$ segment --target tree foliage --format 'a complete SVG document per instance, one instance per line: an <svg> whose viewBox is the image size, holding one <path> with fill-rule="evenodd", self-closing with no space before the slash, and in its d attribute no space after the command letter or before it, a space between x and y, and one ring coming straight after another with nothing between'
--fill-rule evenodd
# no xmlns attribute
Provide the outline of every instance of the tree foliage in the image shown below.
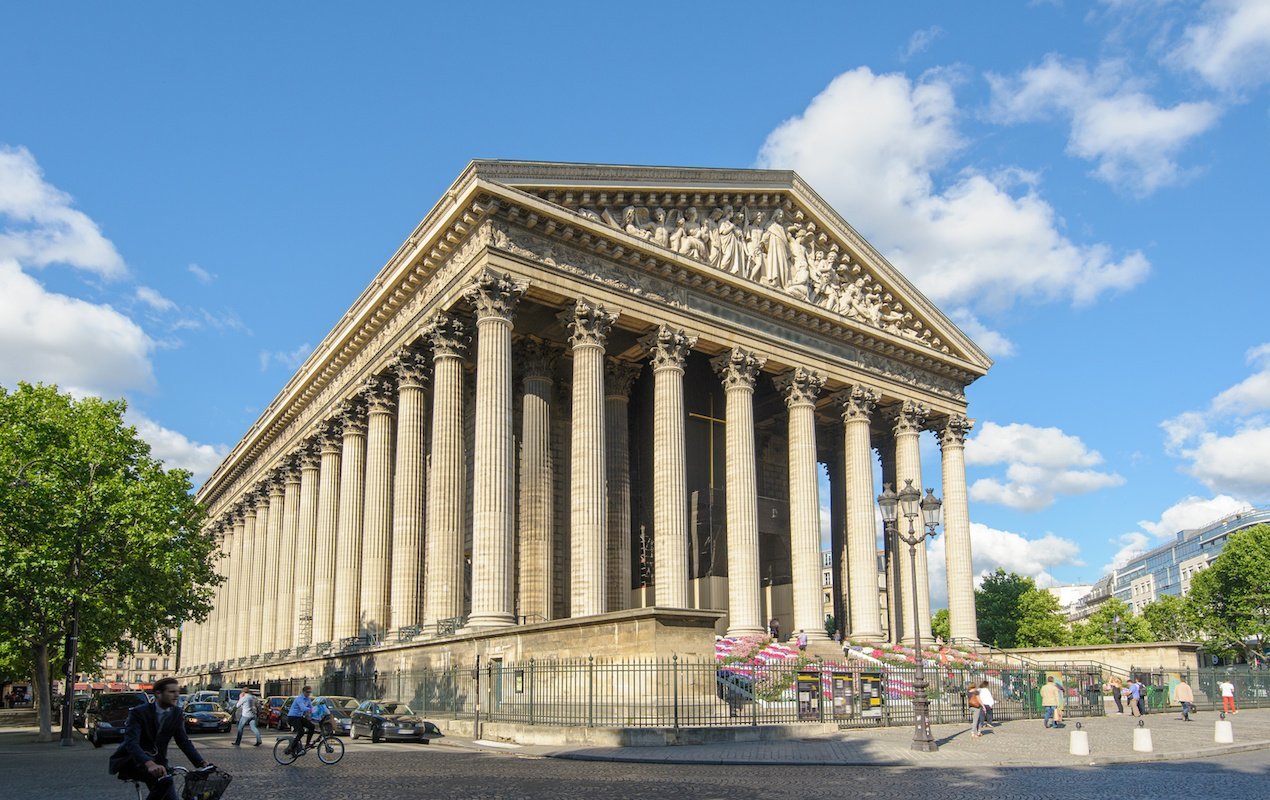
<svg viewBox="0 0 1270 800"><path fill-rule="evenodd" d="M1033 580L998 568L995 572L987 576L975 594L975 600L979 634L982 640L998 648L1015 647L1019 620L1018 613L1019 601L1025 593L1036 588Z"/></svg>
<svg viewBox="0 0 1270 800"><path fill-rule="evenodd" d="M1209 650L1219 654L1242 654L1250 660L1260 657L1270 636L1270 526L1258 525L1231 535L1220 553L1210 566L1192 579L1188 601L1198 624L1210 637Z"/></svg>
<svg viewBox="0 0 1270 800"><path fill-rule="evenodd" d="M946 607L936 611L932 617L931 624L931 631L933 636L940 637L946 642L950 640L950 630L949 611Z"/></svg>
<svg viewBox="0 0 1270 800"><path fill-rule="evenodd" d="M1099 645L1117 643L1148 642L1153 640L1149 626L1143 617L1134 615L1127 604L1113 597L1101 602L1096 609L1085 621L1073 625L1071 632L1071 645Z"/></svg>
<svg viewBox="0 0 1270 800"><path fill-rule="evenodd" d="M0 644L2 667L34 675L44 737L50 732L47 708L48 669L57 664L76 600L79 604L81 672L90 672L108 650L119 645L127 652L126 636L162 652L172 649L167 634L186 620L203 620L209 611L212 587L219 581L213 570L214 541L202 528L203 512L190 495L190 473L180 469L166 470L150 454L149 447L123 419L125 403L90 397L77 400L51 386L21 384L11 393L0 386Z"/></svg>
<svg viewBox="0 0 1270 800"><path fill-rule="evenodd" d="M1199 622L1190 599L1175 595L1162 595L1144 607L1141 615L1147 624L1153 641L1195 641L1199 635Z"/></svg>
<svg viewBox="0 0 1270 800"><path fill-rule="evenodd" d="M1068 643L1070 635L1058 598L1047 590L1033 588L1020 595L1018 606L1018 622L1015 637L1015 647L1051 647L1062 646Z"/></svg>

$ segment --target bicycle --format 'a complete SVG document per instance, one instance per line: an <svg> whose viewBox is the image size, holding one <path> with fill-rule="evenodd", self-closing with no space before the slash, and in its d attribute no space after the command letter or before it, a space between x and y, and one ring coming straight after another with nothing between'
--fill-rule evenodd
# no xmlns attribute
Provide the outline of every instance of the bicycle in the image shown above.
<svg viewBox="0 0 1270 800"><path fill-rule="evenodd" d="M310 750L317 749L317 754L320 761L325 764L332 765L339 762L342 758L345 750L344 743L337 737L322 730L313 742L300 748L298 752L291 751L292 743L300 736L290 737L278 737L273 750L273 758L281 765L286 766L291 764Z"/></svg>
<svg viewBox="0 0 1270 800"><path fill-rule="evenodd" d="M184 800L219 800L224 794L232 779L230 775L211 764L194 770L178 765L168 767L168 776L163 780L175 782L179 779L176 795ZM140 778L124 778L123 780L133 784L138 800L143 797L143 790L149 791L144 780Z"/></svg>

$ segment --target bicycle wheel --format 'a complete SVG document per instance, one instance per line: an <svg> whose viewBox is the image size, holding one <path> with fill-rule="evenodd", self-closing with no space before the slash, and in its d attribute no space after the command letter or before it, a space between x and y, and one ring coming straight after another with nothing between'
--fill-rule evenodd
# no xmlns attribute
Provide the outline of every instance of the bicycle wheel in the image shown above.
<svg viewBox="0 0 1270 800"><path fill-rule="evenodd" d="M338 738L331 736L322 739L317 745L317 750L318 758L324 763L330 765L338 763L343 757L345 750L343 742Z"/></svg>
<svg viewBox="0 0 1270 800"><path fill-rule="evenodd" d="M291 737L284 737L277 740L273 749L273 758L281 765L290 765L299 757L289 751L294 741Z"/></svg>

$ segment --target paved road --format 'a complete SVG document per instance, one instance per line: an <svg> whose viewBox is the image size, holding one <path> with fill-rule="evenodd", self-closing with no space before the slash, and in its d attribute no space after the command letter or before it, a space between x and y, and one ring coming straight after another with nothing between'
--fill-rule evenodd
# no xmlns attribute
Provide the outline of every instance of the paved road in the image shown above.
<svg viewBox="0 0 1270 800"><path fill-rule="evenodd" d="M228 798L330 800L350 798L476 798L553 798L586 800L727 798L731 800L794 798L893 798L908 790L930 798L980 798L1001 793L1020 798L1069 798L1121 800L1184 796L1264 797L1270 794L1270 755L1261 750L1181 763L1126 764L1100 767L1026 768L956 767L920 768L862 767L784 767L595 763L475 751L462 746L350 743L344 761L334 766L321 765L311 753L293 767L275 765L267 747L234 749L223 736L196 739L205 755L237 776ZM83 744L66 750L55 746L0 742L0 783L6 797L129 800L132 788L105 775L109 747L97 751Z"/></svg>

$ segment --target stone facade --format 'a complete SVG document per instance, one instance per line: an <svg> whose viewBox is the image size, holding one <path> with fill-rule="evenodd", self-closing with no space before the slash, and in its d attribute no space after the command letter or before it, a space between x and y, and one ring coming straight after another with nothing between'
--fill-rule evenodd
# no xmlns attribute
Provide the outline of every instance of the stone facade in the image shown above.
<svg viewBox="0 0 1270 800"><path fill-rule="evenodd" d="M818 507L833 508L833 600L848 637L879 639L929 631L929 589L924 556L912 575L897 567L879 600L873 467L879 456L887 479L920 476L918 438L929 430L941 441L953 637L975 638L971 557L962 445L968 428L964 387L986 373L991 361L793 173L480 161L465 170L198 493L221 544L223 576L210 620L185 626L182 673L198 680L313 673L313 663L390 651L421 666L485 649L522 656L711 654L711 633L754 634L773 616L823 637ZM913 621L897 611L915 587L922 609ZM828 466L831 498L819 497L820 463Z"/></svg>

